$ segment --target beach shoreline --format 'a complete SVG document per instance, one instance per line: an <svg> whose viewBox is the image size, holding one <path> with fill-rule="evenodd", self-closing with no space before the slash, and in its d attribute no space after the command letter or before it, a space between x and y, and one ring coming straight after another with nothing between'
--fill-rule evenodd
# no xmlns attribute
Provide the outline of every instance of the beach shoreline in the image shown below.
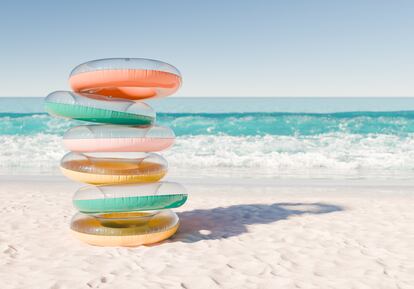
<svg viewBox="0 0 414 289"><path fill-rule="evenodd" d="M4 288L135 288L139 283L145 288L274 288L278 286L290 288L409 288L414 282L414 241L413 182L348 180L282 180L270 182L251 180L190 179L183 183L189 191L189 202L177 210L182 226L173 238L160 244L133 248L105 248L86 245L70 236L69 221L76 211L71 204L72 194L83 184L77 184L58 176L0 176L0 194L2 218L0 233L0 251L2 255L0 267L0 278L7 281ZM29 279L26 272L32 272Z"/></svg>

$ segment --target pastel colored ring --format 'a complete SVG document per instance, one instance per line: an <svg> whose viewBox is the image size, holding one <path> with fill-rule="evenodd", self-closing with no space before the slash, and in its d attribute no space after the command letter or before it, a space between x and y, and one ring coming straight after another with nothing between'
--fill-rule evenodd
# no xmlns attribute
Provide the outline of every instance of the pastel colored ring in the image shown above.
<svg viewBox="0 0 414 289"><path fill-rule="evenodd" d="M181 85L182 81L181 75L177 68L167 63L157 60L138 58L111 58L90 61L79 65L73 69L69 78L69 82L71 87L74 91L134 100L139 100L156 97L162 97L170 95L177 91Z"/></svg>
<svg viewBox="0 0 414 289"><path fill-rule="evenodd" d="M177 230L179 226L179 220L177 215L170 210L162 210L164 211L146 212L108 213L110 214L89 215L78 213L72 218L71 225L71 230L76 238L91 245L102 246L135 246L146 245L160 242L172 236Z"/></svg>
<svg viewBox="0 0 414 289"><path fill-rule="evenodd" d="M66 132L63 139L63 143L66 149L76 152L152 152L164 150L170 147L174 142L175 136L172 130L167 127L157 126L140 127L132 126L106 125L86 125L72 128Z"/></svg>
<svg viewBox="0 0 414 289"><path fill-rule="evenodd" d="M156 182L158 183L135 184L125 185L89 186L81 188L76 192L73 198L73 204L80 212L89 214L94 213L123 212L134 211L142 211L168 209L180 207L186 202L188 196L183 186L177 183L169 182Z"/></svg>
<svg viewBox="0 0 414 289"><path fill-rule="evenodd" d="M50 115L91 122L115 124L132 125L152 125L155 121L155 111L148 105L141 102L135 102L128 100L105 97L88 94L82 94L66 91L55 91L47 96L45 100L45 109Z"/></svg>
<svg viewBox="0 0 414 289"><path fill-rule="evenodd" d="M155 182L158 181L166 175L168 166L166 160L160 155L153 153L78 153L70 152L62 158L60 166L62 173L67 177L73 180L80 182L97 185L110 184L117 184Z"/></svg>

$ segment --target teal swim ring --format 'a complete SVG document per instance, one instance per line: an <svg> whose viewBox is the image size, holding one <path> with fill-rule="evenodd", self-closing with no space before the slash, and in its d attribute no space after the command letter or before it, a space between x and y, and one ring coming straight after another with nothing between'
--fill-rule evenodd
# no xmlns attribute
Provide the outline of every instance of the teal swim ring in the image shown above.
<svg viewBox="0 0 414 289"><path fill-rule="evenodd" d="M78 120L101 123L116 124L144 126L151 125L155 122L155 112L150 106L142 102L138 102L122 99L84 94L66 91L55 91L47 96L45 102L45 109L49 114Z"/></svg>
<svg viewBox="0 0 414 289"><path fill-rule="evenodd" d="M143 211L168 209L180 207L186 202L188 196L183 186L177 183L169 182L159 182L155 183L136 184L126 185L115 185L93 186L83 187L76 192L73 199L73 204L80 212L89 214L113 212Z"/></svg>

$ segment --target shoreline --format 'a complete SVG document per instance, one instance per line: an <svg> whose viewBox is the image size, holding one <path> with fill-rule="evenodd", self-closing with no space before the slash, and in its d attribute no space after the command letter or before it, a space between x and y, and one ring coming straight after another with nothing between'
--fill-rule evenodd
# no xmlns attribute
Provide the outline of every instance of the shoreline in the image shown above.
<svg viewBox="0 0 414 289"><path fill-rule="evenodd" d="M160 181L171 181L181 183L185 185L200 186L228 186L232 187L237 186L255 187L259 188L267 187L290 188L328 188L332 187L339 188L353 188L357 187L364 188L378 188L387 190L406 189L409 191L414 188L414 178L395 179L371 178L321 178L300 178L296 177L286 178L238 178L209 176L181 176L170 172ZM17 182L21 181L40 182L63 182L75 186L84 186L88 185L68 179L59 172L55 174L21 174L9 175L0 173L0 182Z"/></svg>

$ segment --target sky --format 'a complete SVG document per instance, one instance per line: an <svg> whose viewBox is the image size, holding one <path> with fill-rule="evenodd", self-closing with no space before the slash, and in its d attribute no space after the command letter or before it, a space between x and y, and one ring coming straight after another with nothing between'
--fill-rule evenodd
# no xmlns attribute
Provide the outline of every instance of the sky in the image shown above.
<svg viewBox="0 0 414 289"><path fill-rule="evenodd" d="M118 57L138 57L158 59L176 66L182 72L184 84L176 96L414 96L414 1L392 0L327 0L185 1L104 1L36 1L2 0L0 6L0 96L44 96L55 90L69 90L68 75L76 65L94 59Z"/></svg>

